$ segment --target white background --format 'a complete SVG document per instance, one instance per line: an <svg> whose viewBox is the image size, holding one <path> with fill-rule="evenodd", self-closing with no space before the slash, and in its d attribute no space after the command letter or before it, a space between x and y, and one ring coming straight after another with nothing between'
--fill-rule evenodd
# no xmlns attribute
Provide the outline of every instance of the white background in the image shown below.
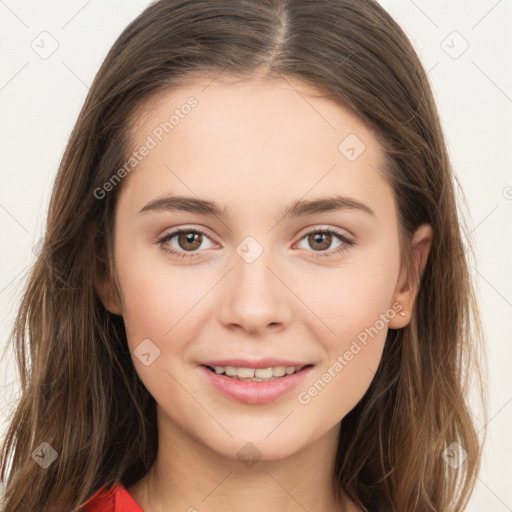
<svg viewBox="0 0 512 512"><path fill-rule="evenodd" d="M489 367L487 387L490 396L486 443L482 470L468 511L512 512L512 472L510 465L512 438L508 432L512 422L512 340L510 334L512 314L511 232L512 208L511 142L512 136L512 0L381 0L382 4L407 32L428 71L434 89L454 166L468 201L471 216L469 220L477 251L477 262L473 270L478 288L487 340ZM34 259L33 250L41 236L52 183L67 140L92 80L108 50L122 30L149 2L141 0L89 0L55 1L0 0L0 217L1 233L0 256L0 349L5 347L27 271ZM0 432L4 432L9 411L18 391L12 355L8 350L0 364ZM48 49L58 44L56 51L46 59L41 58L31 46Z"/></svg>

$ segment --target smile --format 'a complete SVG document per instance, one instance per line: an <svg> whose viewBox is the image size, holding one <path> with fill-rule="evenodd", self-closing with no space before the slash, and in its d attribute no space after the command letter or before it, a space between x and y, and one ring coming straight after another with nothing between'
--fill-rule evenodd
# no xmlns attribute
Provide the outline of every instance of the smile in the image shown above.
<svg viewBox="0 0 512 512"><path fill-rule="evenodd" d="M269 403L288 394L301 383L312 370L313 365L282 367L255 368L243 367L201 365L197 367L210 386L227 397L237 401L253 405Z"/></svg>

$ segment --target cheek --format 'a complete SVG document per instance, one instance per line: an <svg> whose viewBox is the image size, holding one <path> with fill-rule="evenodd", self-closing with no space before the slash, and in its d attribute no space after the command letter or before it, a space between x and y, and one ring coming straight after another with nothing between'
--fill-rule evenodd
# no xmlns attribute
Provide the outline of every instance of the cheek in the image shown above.
<svg viewBox="0 0 512 512"><path fill-rule="evenodd" d="M386 339L389 321L393 319L398 312L392 303L399 269L399 244L389 244L384 250L381 244L379 251L368 252L368 257L352 260L347 258L345 263L334 272L329 269L328 279L316 279L316 286L303 287L301 293L308 298L308 305L329 329L325 329L325 336L316 338L322 343L326 357L312 379L303 386L297 397L298 402L310 413L324 417L328 416L333 421L344 416L360 401L370 385L379 365Z"/></svg>
<svg viewBox="0 0 512 512"><path fill-rule="evenodd" d="M123 316L129 339L132 344L141 338L149 338L159 341L175 322L175 318L180 309L179 305L181 301L176 298L176 290L170 287L168 282L156 273L138 269L132 271L128 268L123 272L119 272L119 277L122 284L124 303L124 309Z"/></svg>
<svg viewBox="0 0 512 512"><path fill-rule="evenodd" d="M127 264L119 266L118 275L122 286L124 301L124 311L123 315L129 349L134 366L142 382L159 404L165 404L169 407L181 398L186 404L191 398L182 391L179 383L185 380L185 373L187 345L201 324L199 317L200 307L196 307L207 290L206 284L200 285L200 276L194 276L194 283L191 282L191 275L168 269L158 268L154 265L139 265L133 257Z"/></svg>
<svg viewBox="0 0 512 512"><path fill-rule="evenodd" d="M336 304L328 306L333 309L325 316L334 334L330 333L323 337L321 342L326 356L312 378L302 386L297 395L297 401L309 417L323 418L321 423L333 425L341 419L356 406L368 389L376 373L381 360L388 330L388 324L396 313L394 309L388 307L389 294L382 290L380 294L376 293L375 287L366 288L362 287L353 292L348 287L336 293Z"/></svg>
<svg viewBox="0 0 512 512"><path fill-rule="evenodd" d="M316 269L314 273L304 271L295 277L297 295L304 297L308 307L326 328L326 335L322 338L325 347L329 352L344 350L357 335L377 323L377 327L382 330L382 324L379 320L384 315L393 318L395 313L392 304L399 271L399 248L397 243L383 241L368 250L361 250L348 255L338 267L322 268Z"/></svg>
<svg viewBox="0 0 512 512"><path fill-rule="evenodd" d="M116 259L116 268L121 286L123 298L123 315L126 326L131 335L133 344L140 338L153 338L160 343L173 336L175 330L190 322L194 318L195 308L201 298L214 283L213 276L210 276L207 269L202 270L198 268L191 273L186 267L173 266L166 262L165 256L153 247L147 247L147 242L133 245L127 250L126 240L120 235Z"/></svg>

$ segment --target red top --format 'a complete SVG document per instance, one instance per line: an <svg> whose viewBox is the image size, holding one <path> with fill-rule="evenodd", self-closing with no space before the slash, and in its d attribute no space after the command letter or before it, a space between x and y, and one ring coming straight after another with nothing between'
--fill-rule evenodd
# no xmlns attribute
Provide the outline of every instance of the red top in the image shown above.
<svg viewBox="0 0 512 512"><path fill-rule="evenodd" d="M113 485L110 489L106 489L106 484L102 487L92 496L86 502L84 510L86 512L143 512L143 510L121 483L118 483Z"/></svg>

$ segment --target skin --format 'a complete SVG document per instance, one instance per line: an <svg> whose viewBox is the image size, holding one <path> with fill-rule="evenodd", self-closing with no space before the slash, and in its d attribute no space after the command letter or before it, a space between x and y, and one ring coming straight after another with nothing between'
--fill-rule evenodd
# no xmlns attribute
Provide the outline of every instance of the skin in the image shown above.
<svg viewBox="0 0 512 512"><path fill-rule="evenodd" d="M183 118L122 182L115 218L114 279L120 295L102 295L106 308L124 317L133 363L141 379L158 404L159 450L157 460L146 477L127 489L146 512L171 511L229 512L359 510L346 495L340 505L335 503L330 482L341 419L364 397L380 361L388 328L397 329L406 325L417 293L414 281L401 271L396 206L392 190L381 174L385 155L374 134L348 110L316 94L309 86L293 80L220 82L198 78L188 86L158 95L146 103L133 122L132 146L138 149L155 128L193 95L199 105ZM314 363L312 374L296 389L271 403L257 405L240 403L219 393L199 374L200 361L238 356L258 357L272 356ZM375 325L380 315L390 311L397 302L406 316L395 314L307 405L296 398L322 376L365 328ZM170 194L183 194L216 201L230 213L226 220L190 212L164 211L138 213L151 200ZM282 218L282 210L295 200L334 195L348 196L368 205L374 216L353 208L294 218ZM433 234L429 225L420 226L412 241L417 271L424 269ZM175 238L159 246L158 240L178 227L201 228L208 233L196 244ZM331 227L356 243L340 253L333 252L344 243L335 237L317 243L306 235L316 228ZM348 134L356 134L367 148L352 162L337 149ZM249 265L235 250L249 234L261 245L263 253ZM159 348L161 354L147 367L133 353L145 338ZM250 441L262 456L252 467L247 467L236 454ZM162 249L169 246L185 254L190 246L198 257L188 259L170 255ZM332 255L314 259L321 251Z"/></svg>

